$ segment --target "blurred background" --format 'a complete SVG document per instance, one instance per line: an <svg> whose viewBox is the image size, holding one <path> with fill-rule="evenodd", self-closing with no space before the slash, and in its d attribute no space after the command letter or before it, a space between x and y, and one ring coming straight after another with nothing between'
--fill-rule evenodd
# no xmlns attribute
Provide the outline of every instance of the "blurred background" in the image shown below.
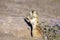
<svg viewBox="0 0 60 40"><path fill-rule="evenodd" d="M26 17L27 14L29 14L30 11L32 11L32 10L36 10L39 15L39 19L40 19L40 21L48 21L51 22L53 24L56 24L56 23L60 25L60 21L57 20L60 20L60 0L0 0L0 40L34 40L33 38L32 39L30 34L30 29L29 26L25 23L25 21L24 21L24 17ZM52 20L52 21L51 21ZM53 22L53 23L52 22ZM39 39L40 40L40 39ZM42 40L42 39L41 40ZM59 39L58 39L59 40Z"/></svg>

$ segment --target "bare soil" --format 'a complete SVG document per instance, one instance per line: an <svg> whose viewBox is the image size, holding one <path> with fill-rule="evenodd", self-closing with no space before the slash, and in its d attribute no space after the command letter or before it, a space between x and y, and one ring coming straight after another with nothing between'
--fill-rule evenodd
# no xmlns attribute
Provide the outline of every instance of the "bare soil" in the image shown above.
<svg viewBox="0 0 60 40"><path fill-rule="evenodd" d="M60 0L0 0L0 40L34 40L32 37L31 39L30 30L29 26L25 23L24 18L30 11L35 10L37 11L39 15L39 20L40 18L42 22L43 19L43 21L47 20L45 21L49 20L50 22L51 19L55 21L54 22L57 20L60 20ZM40 40L40 39L39 38L39 40ZM42 40L42 39L41 38L41 40ZM59 39L58 38L58 40L59 40Z"/></svg>

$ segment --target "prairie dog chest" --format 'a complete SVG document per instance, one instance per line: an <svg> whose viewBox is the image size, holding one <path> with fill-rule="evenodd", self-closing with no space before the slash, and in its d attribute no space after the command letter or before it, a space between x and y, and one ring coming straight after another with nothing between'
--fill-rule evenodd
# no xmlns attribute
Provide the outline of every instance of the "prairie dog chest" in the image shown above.
<svg viewBox="0 0 60 40"><path fill-rule="evenodd" d="M36 18L32 19L31 22L34 30L35 28L36 30L36 25L38 25L38 19Z"/></svg>
<svg viewBox="0 0 60 40"><path fill-rule="evenodd" d="M31 20L32 25L36 25L37 23L37 19L35 18Z"/></svg>

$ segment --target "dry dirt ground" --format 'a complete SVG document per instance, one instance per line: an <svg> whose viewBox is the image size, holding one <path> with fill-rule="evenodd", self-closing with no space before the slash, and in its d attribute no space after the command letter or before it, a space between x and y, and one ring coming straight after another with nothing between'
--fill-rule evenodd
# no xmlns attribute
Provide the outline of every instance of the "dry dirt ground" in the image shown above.
<svg viewBox="0 0 60 40"><path fill-rule="evenodd" d="M60 19L60 0L0 0L0 40L33 40L35 39L31 38L30 33L30 29L28 25L24 22L24 18L30 11L35 10L38 12L39 16L40 19L43 20L50 20L51 19L55 21ZM59 38L58 40L60 40ZM40 40L40 39L39 38L39 40ZM41 40L42 40L42 39L41 38Z"/></svg>

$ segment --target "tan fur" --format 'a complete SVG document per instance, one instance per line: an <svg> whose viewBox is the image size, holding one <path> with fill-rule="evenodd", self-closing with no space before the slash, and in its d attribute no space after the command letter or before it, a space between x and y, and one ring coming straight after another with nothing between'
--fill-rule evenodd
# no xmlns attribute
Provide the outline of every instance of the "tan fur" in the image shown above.
<svg viewBox="0 0 60 40"><path fill-rule="evenodd" d="M33 37L39 38L42 38L42 34L43 36L42 32L41 28L40 28L38 16L36 11L30 12L30 15L28 15L28 17L26 18L28 18L30 23L32 24L33 30L32 29Z"/></svg>
<svg viewBox="0 0 60 40"><path fill-rule="evenodd" d="M38 25L37 24L36 28L33 29L33 36L35 37L42 38L42 31Z"/></svg>

